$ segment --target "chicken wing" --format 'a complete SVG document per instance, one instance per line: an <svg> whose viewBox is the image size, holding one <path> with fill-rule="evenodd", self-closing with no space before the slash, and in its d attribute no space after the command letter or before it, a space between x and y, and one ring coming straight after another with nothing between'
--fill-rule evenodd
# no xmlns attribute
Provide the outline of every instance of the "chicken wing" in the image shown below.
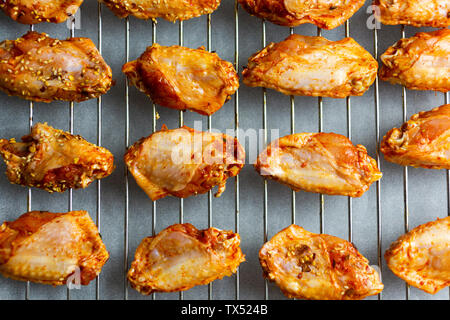
<svg viewBox="0 0 450 320"><path fill-rule="evenodd" d="M385 257L388 266L394 274L406 281L409 284L431 294L435 294L440 290L450 285L450 216L418 226L395 241L385 253Z"/></svg>
<svg viewBox="0 0 450 320"><path fill-rule="evenodd" d="M349 139L344 136L333 133L300 133L286 136L272 142L258 157L255 168L261 175L275 180L287 185L296 191L302 190L310 192L315 192L333 195L345 195L353 197L359 197L367 191L372 183L380 179L382 175L377 166L377 162L368 155L365 147L361 145L354 146Z"/></svg>
<svg viewBox="0 0 450 320"><path fill-rule="evenodd" d="M379 15L375 15L383 24L390 25L397 25L401 24L406 25L410 25L418 27L424 27L426 26L439 28L442 27L446 27L450 25L450 2L447 0L374 0L373 4L379 8Z"/></svg>
<svg viewBox="0 0 450 320"><path fill-rule="evenodd" d="M7 277L17 280L34 282L53 285L64 285L72 275L75 281L79 280L81 284L86 285L97 276L108 259L109 255L95 225L86 211L73 211L65 213L54 213L39 211L33 211L24 214L16 220L11 222L4 222L0 227L0 273Z"/></svg>
<svg viewBox="0 0 450 320"><path fill-rule="evenodd" d="M154 19L160 17L169 21L186 20L203 15L211 13L217 9L220 4L221 0L165 0L161 1L147 0L129 0L125 1L121 0L99 0L107 5L118 17L123 18L132 15L140 19Z"/></svg>
<svg viewBox="0 0 450 320"><path fill-rule="evenodd" d="M139 186L145 191L152 201L171 195L183 198L193 195L204 193L218 185L218 191L215 196L219 197L224 191L227 178L238 175L245 162L245 151L237 140L224 134L196 131L185 126L181 128L170 130L166 128L140 140L130 147L125 155L124 160Z"/></svg>
<svg viewBox="0 0 450 320"><path fill-rule="evenodd" d="M357 251L353 244L345 240L329 235L311 233L296 225L291 225L278 233L262 247L259 253L260 262L263 269L264 277L276 283L287 297L314 300L356 300L380 293L384 286L380 281L378 273L368 264L368 260Z"/></svg>
<svg viewBox="0 0 450 320"><path fill-rule="evenodd" d="M232 64L219 58L217 54L208 52L204 48L194 49L177 46L166 47L154 44L145 51L137 60L126 63L122 70L137 88L151 97L155 103L174 109L194 111L204 115L211 115L222 107L239 86L239 78Z"/></svg>
<svg viewBox="0 0 450 320"><path fill-rule="evenodd" d="M42 22L47 22L60 23L66 21L70 16L74 15L84 0L0 0L0 7L6 14L19 23L28 24L36 24Z"/></svg>
<svg viewBox="0 0 450 320"><path fill-rule="evenodd" d="M55 100L75 101L79 102L100 96L108 91L112 84L112 75L110 67L106 64L92 41L86 38L70 38L66 40L51 39L47 34L30 31L18 40L6 40L0 43L0 89L11 95L18 96L28 100L47 102Z"/></svg>
<svg viewBox="0 0 450 320"><path fill-rule="evenodd" d="M399 84L403 85L409 89L418 90L432 90L446 92L450 90L450 29L441 29L441 30L430 32L421 32L410 38L400 40L386 51L380 58L383 64L380 73L380 79L387 81L393 84Z"/></svg>
<svg viewBox="0 0 450 320"><path fill-rule="evenodd" d="M198 230L190 224L185 224L176 224L168 227L155 236L144 238L136 251L134 260L128 273L128 279L132 287L143 294L148 295L154 292L163 292L184 291L198 285L204 285L234 273L241 262L246 261L240 247L240 235L231 231L224 231L214 228L203 230Z"/></svg>
<svg viewBox="0 0 450 320"><path fill-rule="evenodd" d="M450 103L426 112L421 112L412 116L409 121L403 124L401 128L393 128L385 135L381 143L380 149L386 160L397 164L432 169L450 169Z"/></svg>
<svg viewBox="0 0 450 320"><path fill-rule="evenodd" d="M251 14L279 25L294 27L306 23L311 23L321 28L328 29L332 29L342 24L361 8L364 4L365 0L339 0L335 1L325 0L238 0L245 10Z"/></svg>
<svg viewBox="0 0 450 320"><path fill-rule="evenodd" d="M325 96L323 97L343 98L350 95L359 96L365 92L375 80L378 66L377 61L365 50L351 38L347 38L334 42L321 37L312 37L293 34L280 43L271 43L261 51L251 56L248 61L248 66L243 72L243 82L247 85L253 87L260 86L274 89L288 95Z"/></svg>
<svg viewBox="0 0 450 320"><path fill-rule="evenodd" d="M107 149L89 143L80 136L76 136L64 131L53 128L47 124L37 123L32 129L30 134L22 137L22 142L16 142L14 138L10 140L0 139L0 153L4 159L7 166L6 174L11 183L40 188L50 192L62 192L70 188L85 188L95 179L100 179L110 175L114 167L113 163L114 157Z"/></svg>

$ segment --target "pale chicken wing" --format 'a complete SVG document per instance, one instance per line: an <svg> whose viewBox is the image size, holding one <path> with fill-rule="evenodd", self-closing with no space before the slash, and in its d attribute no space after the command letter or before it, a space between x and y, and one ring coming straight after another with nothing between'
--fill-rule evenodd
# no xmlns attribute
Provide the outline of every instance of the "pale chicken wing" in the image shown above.
<svg viewBox="0 0 450 320"><path fill-rule="evenodd" d="M278 233L262 247L259 253L260 262L263 269L264 277L276 283L287 297L314 300L356 300L380 293L384 286L380 281L378 273L368 264L368 260L357 251L353 244L345 240L329 235L311 233L296 225L291 225Z"/></svg>
<svg viewBox="0 0 450 320"><path fill-rule="evenodd" d="M36 24L42 22L60 23L66 21L70 16L74 15L84 0L0 0L0 7L6 14L19 23L28 24Z"/></svg>
<svg viewBox="0 0 450 320"><path fill-rule="evenodd" d="M22 137L22 142L18 142L14 139L0 139L0 154L4 159L7 166L6 174L11 183L40 188L50 192L62 192L70 188L85 188L96 179L100 179L110 175L114 167L113 163L114 157L107 149L95 145L88 142L81 137L53 128L47 124L37 123L32 129L30 134Z"/></svg>
<svg viewBox="0 0 450 320"><path fill-rule="evenodd" d="M121 0L98 0L104 3L120 18L128 17L130 15L134 16L140 19L154 19L160 17L169 21L186 20L203 15L209 14L216 10L220 4L221 0L129 0L125 1Z"/></svg>
<svg viewBox="0 0 450 320"><path fill-rule="evenodd" d="M421 32L410 38L402 39L388 49L380 58L383 64L380 71L380 79L387 81L393 84L399 84L403 85L409 89L418 90L432 90L446 92L450 90L450 29L441 29L441 30L430 32Z"/></svg>
<svg viewBox="0 0 450 320"><path fill-rule="evenodd" d="M196 131L185 126L181 128L170 130L166 128L140 140L130 147L125 155L124 160L139 186L145 191L152 201L171 195L183 198L193 195L204 193L218 185L218 191L215 196L220 196L224 191L227 178L237 175L245 164L245 152L238 140L225 134Z"/></svg>
<svg viewBox="0 0 450 320"><path fill-rule="evenodd" d="M347 38L334 42L321 37L313 37L294 34L279 43L272 43L259 52L249 58L247 67L243 72L243 82L247 85L253 87L259 86L274 89L288 95L323 96L323 97L342 98L349 96L359 96L364 94L375 80L378 66L377 61L362 47L351 38Z"/></svg>
<svg viewBox="0 0 450 320"><path fill-rule="evenodd" d="M173 225L163 230L157 236L144 238L136 251L134 260L128 273L128 279L132 287L143 294L148 295L154 292L163 292L184 291L198 285L204 285L226 276L230 276L234 273L241 262L246 261L240 247L240 236L232 231L225 231L214 228L198 230L189 223Z"/></svg>
<svg viewBox="0 0 450 320"><path fill-rule="evenodd" d="M388 266L394 274L404 280L409 284L431 294L435 294L440 290L450 285L450 216L418 226L395 241L385 253L385 257Z"/></svg>
<svg viewBox="0 0 450 320"><path fill-rule="evenodd" d="M6 40L0 43L0 89L10 95L18 96L28 100L44 102L50 102L56 100L75 101L79 102L100 96L108 91L112 84L112 75L110 67L106 64L93 42L87 38L70 38L66 40L53 39L46 34L31 31L16 40Z"/></svg>
<svg viewBox="0 0 450 320"><path fill-rule="evenodd" d="M424 27L426 26L439 28L442 27L446 27L450 25L450 1L446 0L374 0L373 4L378 7L379 13L375 15L383 24L390 25L400 25L398 24L410 25L418 27Z"/></svg>
<svg viewBox="0 0 450 320"><path fill-rule="evenodd" d="M368 190L370 185L381 178L382 174L378 169L376 161L368 155L365 147L361 145L354 146L350 140L344 136L333 133L300 133L286 136L272 142L258 157L255 168L262 176L270 178L287 185L296 191L305 190L303 191L322 193L333 195L344 195L354 197L360 197Z"/></svg>
<svg viewBox="0 0 450 320"><path fill-rule="evenodd" d="M245 10L251 14L279 25L294 27L306 23L311 23L321 28L328 29L332 29L342 24L361 8L364 4L366 0L274 0L238 0Z"/></svg>
<svg viewBox="0 0 450 320"><path fill-rule="evenodd" d="M232 64L219 58L218 54L207 52L204 48L194 49L178 46L167 47L155 44L150 47L136 60L126 63L122 69L132 83L141 91L147 94L157 104L175 109L194 111L204 115L211 115L222 107L239 86L239 78Z"/></svg>
<svg viewBox="0 0 450 320"><path fill-rule="evenodd" d="M402 165L432 169L450 169L450 103L426 112L421 112L412 116L410 120L405 123L399 128L393 128L383 138L380 149L386 160L395 163Z"/></svg>
<svg viewBox="0 0 450 320"><path fill-rule="evenodd" d="M24 214L16 220L11 222L4 222L0 227L0 273L7 277L17 280L34 282L53 285L63 285L72 277L76 284L79 279L79 284L86 285L97 276L108 259L109 255L102 241L97 228L86 211L73 211L65 213L54 213L39 211L33 211Z"/></svg>

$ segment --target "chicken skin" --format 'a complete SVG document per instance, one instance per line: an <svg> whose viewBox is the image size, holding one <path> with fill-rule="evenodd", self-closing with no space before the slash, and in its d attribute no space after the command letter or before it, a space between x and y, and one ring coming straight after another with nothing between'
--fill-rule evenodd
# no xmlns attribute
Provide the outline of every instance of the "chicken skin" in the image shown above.
<svg viewBox="0 0 450 320"><path fill-rule="evenodd" d="M274 89L288 95L319 96L337 98L343 98L349 96L359 96L364 94L375 80L378 66L377 61L363 48L351 38L347 38L334 42L321 37L313 37L294 34L279 43L271 43L261 51L251 56L248 61L248 66L243 72L243 82L247 85L253 87L259 86Z"/></svg>
<svg viewBox="0 0 450 320"><path fill-rule="evenodd" d="M365 147L361 145L354 146L349 139L344 136L333 133L300 133L286 136L274 141L258 156L255 168L262 176L273 179L288 186L296 191L304 190L310 192L323 193L331 195L344 195L354 197L360 197L368 190L370 185L381 178L382 174L378 169L376 161L368 155Z"/></svg>
<svg viewBox="0 0 450 320"><path fill-rule="evenodd" d="M404 280L409 284L431 294L435 294L440 290L450 285L450 216L418 226L391 244L390 248L386 251L385 256L388 266L394 274Z"/></svg>
<svg viewBox="0 0 450 320"><path fill-rule="evenodd" d="M380 14L375 16L384 24L387 25L400 25L398 24L410 25L418 27L429 27L444 28L450 25L450 2L447 0L374 0L373 2L379 9Z"/></svg>
<svg viewBox="0 0 450 320"><path fill-rule="evenodd" d="M393 84L400 84L409 89L418 90L432 90L446 92L450 90L450 29L441 29L441 30L430 32L421 32L410 38L400 40L386 51L380 58L383 64L380 73L380 79L387 81Z"/></svg>
<svg viewBox="0 0 450 320"><path fill-rule="evenodd" d="M155 236L144 238L136 251L134 260L128 273L128 279L132 287L144 295L148 295L154 292L170 292L187 290L198 285L204 285L235 273L239 264L246 260L240 248L240 236L232 231L224 231L214 228L203 230L197 230L192 224L185 224L176 224L168 227Z"/></svg>
<svg viewBox="0 0 450 320"><path fill-rule="evenodd" d="M223 134L197 131L185 126L177 129L169 130L165 128L137 142L129 148L124 158L125 163L139 185L153 201L169 195L183 198L193 195L205 193L218 185L218 191L215 196L219 197L224 191L227 178L238 175L245 162L245 151L236 138Z"/></svg>
<svg viewBox="0 0 450 320"><path fill-rule="evenodd" d="M421 167L429 169L450 169L450 103L426 112L421 112L412 116L409 121L403 124L401 128L393 128L385 135L381 143L380 149L386 160L395 163L406 166Z"/></svg>
<svg viewBox="0 0 450 320"><path fill-rule="evenodd" d="M251 14L279 25L294 27L306 23L311 23L321 28L328 29L332 29L342 24L361 8L364 4L365 0L340 0L336 1L324 0L238 0L245 10Z"/></svg>
<svg viewBox="0 0 450 320"><path fill-rule="evenodd" d="M108 259L109 255L102 241L97 228L86 211L73 211L65 213L54 213L39 211L33 211L24 214L16 220L11 222L4 222L0 227L0 273L6 277L23 281L29 281L57 286L66 284L72 275L83 285L86 285L97 276Z"/></svg>
<svg viewBox="0 0 450 320"><path fill-rule="evenodd" d="M37 123L32 129L30 134L22 137L22 142L18 142L14 139L8 140L0 138L0 153L4 159L7 166L6 174L11 183L40 188L50 192L63 192L69 188L86 188L92 181L109 176L114 168L113 161L115 157L106 149L95 145L88 142L81 137L53 128L45 123Z"/></svg>
<svg viewBox="0 0 450 320"><path fill-rule="evenodd" d="M145 51L137 60L126 63L122 70L133 84L141 91L147 94L157 104L175 109L194 111L203 115L211 115L221 108L226 101L233 95L239 86L239 78L232 64L219 58L218 54L207 52L204 48L194 49L178 46L167 47L154 44Z"/></svg>
<svg viewBox="0 0 450 320"><path fill-rule="evenodd" d="M100 96L108 91L112 84L112 75L110 67L106 64L92 41L86 38L70 38L66 40L51 39L46 33L31 32L16 40L6 40L0 43L0 89L11 95L18 96L28 100L44 102L50 102L56 100L75 101L79 102Z"/></svg>
<svg viewBox="0 0 450 320"><path fill-rule="evenodd" d="M329 235L311 233L296 225L291 225L278 233L262 247L259 253L260 262L263 269L264 277L276 283L287 297L314 300L356 300L380 293L384 287L380 281L378 273L370 266L367 259L359 253L351 242Z"/></svg>
<svg viewBox="0 0 450 320"><path fill-rule="evenodd" d="M16 21L23 24L36 24L42 22L60 23L66 21L70 16L74 15L84 0L0 0L0 8L9 16Z"/></svg>
<svg viewBox="0 0 450 320"><path fill-rule="evenodd" d="M161 1L147 0L129 0L125 1L121 0L99 0L107 5L118 17L123 18L127 17L130 15L134 16L140 19L154 19L160 17L169 21L186 20L203 15L209 14L216 10L220 4L221 0L165 0Z"/></svg>

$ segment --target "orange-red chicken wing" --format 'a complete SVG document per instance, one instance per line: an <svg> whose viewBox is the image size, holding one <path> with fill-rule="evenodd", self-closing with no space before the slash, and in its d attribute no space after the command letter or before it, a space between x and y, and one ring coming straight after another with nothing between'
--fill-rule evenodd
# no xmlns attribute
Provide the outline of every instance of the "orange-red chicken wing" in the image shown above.
<svg viewBox="0 0 450 320"><path fill-rule="evenodd" d="M418 27L424 27L426 26L439 28L440 27L446 27L450 25L450 2L447 0L374 0L373 4L379 8L379 16L376 15L379 20L384 24L389 25L396 25L400 24L411 25Z"/></svg>
<svg viewBox="0 0 450 320"><path fill-rule="evenodd" d="M450 30L446 29L430 32L421 32L410 38L400 40L386 51L380 58L383 64L380 73L380 79L391 82L393 84L399 84L403 85L409 89L418 90L432 90L446 92L450 90Z"/></svg>
<svg viewBox="0 0 450 320"><path fill-rule="evenodd" d="M450 147L450 103L426 112L421 112L412 116L410 120L405 123L399 128L393 128L383 138L380 149L387 161L393 162L402 165L432 169L450 169L450 157L449 153Z"/></svg>
<svg viewBox="0 0 450 320"><path fill-rule="evenodd" d="M86 285L97 276L108 259L109 255L102 241L95 225L86 211L75 211L64 213L54 213L39 211L32 211L24 214L15 221L3 223L0 227L0 273L7 277L17 280L28 281L53 285L65 285L69 277L74 276L75 283L79 280L81 284Z"/></svg>
<svg viewBox="0 0 450 320"><path fill-rule="evenodd" d="M45 33L29 32L17 40L6 40L0 43L0 89L10 95L18 96L25 99L43 102L50 102L56 100L75 101L79 102L100 96L108 91L112 84L112 75L110 67L106 64L93 42L87 38L70 38L66 40L60 40L52 38Z"/></svg>
<svg viewBox="0 0 450 320"><path fill-rule="evenodd" d="M380 179L382 175L377 166L377 162L368 155L365 147L361 145L354 146L349 139L344 136L333 133L300 133L286 136L272 142L259 156L254 168L263 176L276 180L287 185L296 191L302 190L312 192L324 193L332 195L345 195L355 197L359 197L367 191L372 183Z"/></svg>
<svg viewBox="0 0 450 320"><path fill-rule="evenodd" d="M198 285L204 285L234 273L241 262L246 261L240 247L240 236L232 231L224 231L214 228L203 230L198 230L190 224L175 224L165 229L155 236L143 239L136 251L134 260L128 273L128 279L132 287L141 293L147 295L153 292L163 292L184 291Z"/></svg>
<svg viewBox="0 0 450 320"><path fill-rule="evenodd" d="M321 28L328 29L332 29L342 24L347 20L364 5L365 0L339 0L335 1L325 0L238 0L245 10L251 14L270 21L276 24L293 27L306 23L311 23Z"/></svg>
<svg viewBox="0 0 450 320"><path fill-rule="evenodd" d="M450 285L450 216L418 226L391 244L390 248L386 251L385 256L388 266L394 274L406 281L407 283L428 293L434 294L440 290Z"/></svg>
<svg viewBox="0 0 450 320"><path fill-rule="evenodd" d="M273 89L288 95L323 96L323 97L342 98L349 96L360 96L364 94L375 80L378 66L377 61L362 47L351 38L347 38L334 42L321 37L313 37L294 34L279 43L271 43L261 51L251 56L248 61L248 66L243 72L243 82L247 85L253 87L259 86Z"/></svg>
<svg viewBox="0 0 450 320"><path fill-rule="evenodd" d="M217 9L220 4L221 0L140 0L129 0L125 1L121 0L99 0L104 3L120 18L128 17L130 15L134 16L140 19L153 19L161 17L169 21L185 20L211 13Z"/></svg>
<svg viewBox="0 0 450 320"><path fill-rule="evenodd" d="M9 16L16 21L25 24L36 24L42 22L47 22L60 23L66 21L70 16L74 15L84 0L0 0L0 8Z"/></svg>
<svg viewBox="0 0 450 320"><path fill-rule="evenodd" d="M245 151L237 140L224 134L196 131L187 127L170 130L165 129L154 133L147 137L140 140L130 147L124 157L125 163L139 185L153 201L169 195L183 198L193 195L204 193L219 185L216 198L223 193L227 179L238 174L244 165L245 159Z"/></svg>
<svg viewBox="0 0 450 320"><path fill-rule="evenodd" d="M81 137L53 128L46 124L38 123L32 129L31 133L23 137L21 142L16 142L14 138L10 140L0 139L0 153L4 159L7 166L6 173L11 183L40 188L50 192L62 192L70 188L86 188L92 181L109 176L114 168L113 162L114 156L106 149L95 145L88 142Z"/></svg>
<svg viewBox="0 0 450 320"><path fill-rule="evenodd" d="M125 64L122 70L137 88L151 97L155 103L174 109L194 111L204 115L210 115L220 109L223 105L235 92L239 86L239 78L232 64L219 58L218 54L208 52L202 48L194 49L177 46L166 47L155 44L150 47L136 60Z"/></svg>
<svg viewBox="0 0 450 320"><path fill-rule="evenodd" d="M356 300L380 293L384 286L380 281L378 273L368 264L368 260L357 251L353 244L345 240L329 235L311 233L296 225L292 225L278 233L260 249L259 258L265 277L277 284L285 295L291 298L297 298L315 300Z"/></svg>

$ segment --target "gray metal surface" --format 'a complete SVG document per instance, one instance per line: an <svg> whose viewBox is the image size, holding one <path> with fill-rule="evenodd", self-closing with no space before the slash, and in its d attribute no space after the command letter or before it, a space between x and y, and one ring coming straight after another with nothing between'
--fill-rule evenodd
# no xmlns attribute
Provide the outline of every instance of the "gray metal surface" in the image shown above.
<svg viewBox="0 0 450 320"><path fill-rule="evenodd" d="M379 184L374 184L362 198L334 197L302 192L294 193L288 188L272 181L265 181L247 164L236 179L229 179L226 192L219 198L213 198L211 193L181 200L170 197L152 203L126 172L122 159L126 146L166 124L171 129L183 123L191 127L195 121L202 121L204 129L269 129L262 141L271 141L270 129L279 129L281 136L295 132L334 132L349 136L355 144L365 144L371 156L377 157L377 141L391 128L418 111L431 109L446 102L444 94L422 91L411 91L383 82L376 83L364 96L345 99L290 97L271 90L241 86L238 93L220 110L210 118L190 112L184 113L154 105L146 96L133 87L128 87L120 68L126 60L136 59L152 42L168 45L183 43L187 47L203 46L218 53L224 59L236 63L240 73L248 58L266 43L283 40L292 32L307 35L321 34L330 40L338 40L348 34L374 55L379 55L402 36L411 36L420 29L411 27L385 26L376 31L366 28L366 9L370 1L345 25L330 31L318 29L312 25L304 25L293 29L277 26L249 15L236 5L235 0L223 0L218 10L213 14L174 24L160 19L157 24L136 19L120 20L104 6L99 7L95 0L87 0L81 7L81 28L73 29L65 23L57 25L44 23L34 26L35 30L48 33L51 37L65 38L71 35L89 37L98 44L106 61L111 65L116 85L100 99L72 105L66 102L34 103L1 94L0 138L20 137L27 133L32 123L43 122L81 135L91 142L100 144L114 152L116 169L111 176L82 190L57 194L11 185L5 176L0 176L0 220L12 220L28 210L66 211L71 208L88 210L99 227L104 241L111 255L98 280L79 290L66 291L66 287L52 287L0 278L0 299L176 299L180 298L191 299L285 299L277 287L264 281L258 261L258 251L264 241L293 222L313 232L323 232L351 240L373 265L381 264L384 288L382 295L370 299L449 299L449 290L445 289L433 296L409 287L389 271L382 256L388 245L407 229L448 214L448 173L443 170L408 169L386 162L380 157L380 166L384 176ZM196 287L182 294L172 293L144 297L127 286L125 273L134 256L134 252L141 239L179 221L189 222L200 228L215 227L239 231L247 261L241 265L238 275L216 281L210 286ZM31 26L21 25L0 14L0 39L15 39L29 30Z"/></svg>

